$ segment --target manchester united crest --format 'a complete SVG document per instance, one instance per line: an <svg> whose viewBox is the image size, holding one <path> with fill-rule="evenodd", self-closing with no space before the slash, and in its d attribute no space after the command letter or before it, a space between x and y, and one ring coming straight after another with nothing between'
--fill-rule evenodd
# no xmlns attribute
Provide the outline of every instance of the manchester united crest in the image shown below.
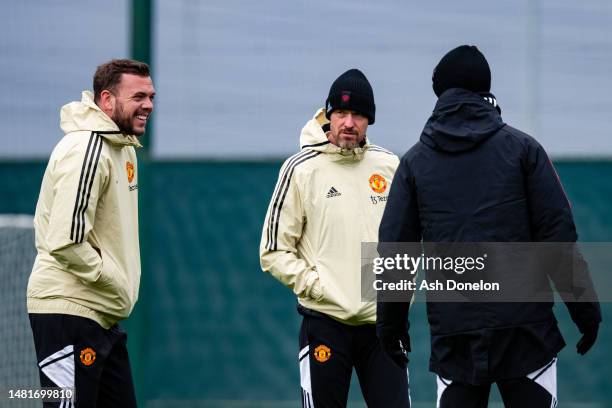
<svg viewBox="0 0 612 408"><path fill-rule="evenodd" d="M331 356L331 352L330 348L324 345L320 345L315 348L314 353L314 358L318 361L322 363L323 363L329 360Z"/></svg>
<svg viewBox="0 0 612 408"><path fill-rule="evenodd" d="M84 349L83 349L80 354L80 361L86 366L90 366L94 363L96 358L96 354L94 350L92 348L88 347Z"/></svg>
<svg viewBox="0 0 612 408"><path fill-rule="evenodd" d="M135 175L135 172L133 163L129 162L126 162L126 168L128 180L129 183L132 183L133 180Z"/></svg>
<svg viewBox="0 0 612 408"><path fill-rule="evenodd" d="M375 193L379 193L380 194L385 192L387 187L387 183L386 179L382 176L378 174L372 174L372 175L369 179L369 184L371 188Z"/></svg>

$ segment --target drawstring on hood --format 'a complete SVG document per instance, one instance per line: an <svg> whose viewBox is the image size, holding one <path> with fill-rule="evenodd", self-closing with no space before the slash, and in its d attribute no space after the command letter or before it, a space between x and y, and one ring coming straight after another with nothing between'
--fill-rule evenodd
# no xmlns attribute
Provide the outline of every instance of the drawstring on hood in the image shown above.
<svg viewBox="0 0 612 408"><path fill-rule="evenodd" d="M461 88L451 88L441 95L421 134L420 141L433 149L451 153L457 153L470 150L489 138L505 125L500 115L501 111L494 96L489 93L478 94Z"/></svg>
<svg viewBox="0 0 612 408"><path fill-rule="evenodd" d="M60 127L66 134L78 131L87 131L96 132L113 144L127 146L142 147L136 136L123 134L109 116L104 113L94 101L92 92L88 91L82 91L82 101L75 101L62 106L60 114Z"/></svg>

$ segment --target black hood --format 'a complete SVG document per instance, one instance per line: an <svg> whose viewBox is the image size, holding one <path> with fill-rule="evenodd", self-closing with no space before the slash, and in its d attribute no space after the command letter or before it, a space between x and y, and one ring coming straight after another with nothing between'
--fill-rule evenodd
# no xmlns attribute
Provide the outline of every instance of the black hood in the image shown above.
<svg viewBox="0 0 612 408"><path fill-rule="evenodd" d="M480 94L458 88L453 88L444 92L438 100L431 117L427 121L420 138L421 142L434 149L451 153L455 153L470 150L493 135L505 124L495 107Z"/></svg>

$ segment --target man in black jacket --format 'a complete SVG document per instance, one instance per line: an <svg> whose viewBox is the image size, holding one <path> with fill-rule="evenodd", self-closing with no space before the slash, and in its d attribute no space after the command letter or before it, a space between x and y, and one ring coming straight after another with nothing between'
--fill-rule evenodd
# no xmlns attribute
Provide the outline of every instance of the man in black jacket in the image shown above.
<svg viewBox="0 0 612 408"><path fill-rule="evenodd" d="M487 60L476 47L464 45L449 51L434 69L433 88L439 99L417 143L403 156L394 178L379 232L379 242L548 242L576 242L577 236L570 206L556 173L542 146L530 136L504 123L495 97L490 93L491 75ZM487 407L491 383L497 383L506 406L547 407L556 406L556 356L565 344L553 313L551 302L461 303L428 302L427 308L431 337L430 370L438 375L438 407ZM378 303L377 329L383 348L401 367L409 361L403 349L409 349L408 320L409 303ZM595 342L601 318L599 303L595 299L590 302L566 302L570 315L583 336L577 345L577 353L585 354Z"/></svg>

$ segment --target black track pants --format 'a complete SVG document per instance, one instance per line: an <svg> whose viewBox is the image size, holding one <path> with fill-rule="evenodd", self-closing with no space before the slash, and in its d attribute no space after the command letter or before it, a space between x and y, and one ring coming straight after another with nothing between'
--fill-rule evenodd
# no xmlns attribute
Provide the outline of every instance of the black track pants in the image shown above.
<svg viewBox="0 0 612 408"><path fill-rule="evenodd" d="M91 319L63 314L29 314L33 333L42 387L74 388L75 394L72 399L55 402L45 402L44 407L79 408L104 408L108 407L129 408L136 407L134 388L126 345L127 341L127 334L116 325L107 330Z"/></svg>
<svg viewBox="0 0 612 408"><path fill-rule="evenodd" d="M365 402L371 408L410 408L410 402L407 371L396 366L383 351L379 344L374 325L349 326L327 317L304 316L300 332L300 344L299 359L303 407L325 408L330 407L346 407L353 366L357 374Z"/></svg>

